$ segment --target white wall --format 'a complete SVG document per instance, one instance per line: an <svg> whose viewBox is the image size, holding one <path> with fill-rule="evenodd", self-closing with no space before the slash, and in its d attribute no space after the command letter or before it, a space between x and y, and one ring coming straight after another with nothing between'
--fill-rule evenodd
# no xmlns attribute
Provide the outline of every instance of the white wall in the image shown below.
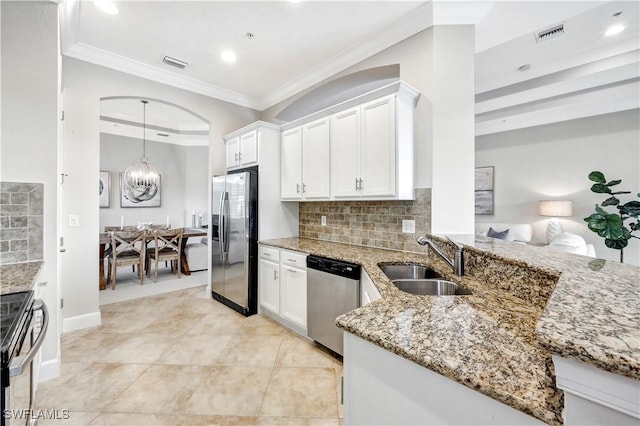
<svg viewBox="0 0 640 426"><path fill-rule="evenodd" d="M519 130L478 137L476 141L476 166L495 166L494 216L476 216L477 222L502 222L531 223L534 230L533 241L545 241L545 231L548 218L537 216L538 199L567 199L573 201L573 217L560 219L566 231L582 235L587 242L595 245L597 257L619 261L619 252L605 247L603 239L587 229L584 219L594 211L594 205L602 202L606 198L590 191L591 184L587 176L593 170L601 170L608 179L622 179L623 183L616 187L637 194L640 190L640 115L638 110L633 110ZM631 238L629 246L625 250L625 263L640 265L640 240ZM632 200L627 196L621 196L621 200Z"/></svg>
<svg viewBox="0 0 640 426"><path fill-rule="evenodd" d="M58 253L57 247L58 207L57 198L58 184L57 147L58 141L59 65L57 13L57 4L50 2L12 2L2 1L1 6L1 54L2 58L1 97L2 110L0 156L0 181L44 183L44 266L36 282L47 282L47 286L41 288L41 296L49 308L51 317L46 338L43 345L42 360L46 366L41 375L56 375L59 365L59 309L59 289L57 259Z"/></svg>
<svg viewBox="0 0 640 426"><path fill-rule="evenodd" d="M474 233L474 189L475 83L474 79L475 59L475 31L472 25L440 26L433 27L433 41L431 102L433 111L432 128L432 164L431 232L437 234L452 233L469 234Z"/></svg>
<svg viewBox="0 0 640 426"><path fill-rule="evenodd" d="M258 119L257 112L252 110L81 61L64 57L62 70L65 119L64 125L63 170L68 175L63 194L63 217L73 214L80 215L80 226L75 228L65 227L66 252L62 262L63 280L63 294L65 298L64 319L64 329L69 330L88 326L100 322L98 304L98 240L100 211L96 191L100 167L100 137L99 128L100 98L112 96L127 96L157 99L183 107L207 120L210 125L209 176L224 171L225 165L223 135Z"/></svg>
<svg viewBox="0 0 640 426"><path fill-rule="evenodd" d="M191 226L191 215L194 210L203 214L203 218L207 218L208 182L208 147L194 146L186 146L150 141L146 141L146 153L149 161L159 167L162 173L161 192L161 206L156 208L120 208L120 174L130 165L142 156L142 140L134 138L102 133L100 137L100 170L111 172L110 208L100 208L100 229L103 230L105 226L119 226L122 215L125 225L135 225L139 222L152 221L157 224L165 224L168 215L172 228Z"/></svg>

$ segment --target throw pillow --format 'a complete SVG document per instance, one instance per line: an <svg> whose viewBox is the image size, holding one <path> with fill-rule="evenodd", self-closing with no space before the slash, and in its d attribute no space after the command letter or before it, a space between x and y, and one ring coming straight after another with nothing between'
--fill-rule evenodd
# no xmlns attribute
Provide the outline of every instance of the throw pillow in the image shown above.
<svg viewBox="0 0 640 426"><path fill-rule="evenodd" d="M505 240L506 240L509 232L509 229L499 232L495 231L494 229L490 227L487 233L487 237Z"/></svg>

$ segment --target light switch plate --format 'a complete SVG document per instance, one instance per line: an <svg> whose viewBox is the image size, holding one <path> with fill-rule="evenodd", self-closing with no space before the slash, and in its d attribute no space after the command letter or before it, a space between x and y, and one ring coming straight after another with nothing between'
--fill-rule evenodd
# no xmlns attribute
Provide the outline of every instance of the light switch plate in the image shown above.
<svg viewBox="0 0 640 426"><path fill-rule="evenodd" d="M321 226L325 226L327 225L326 216L322 215L324 216L321 216Z"/></svg>
<svg viewBox="0 0 640 426"><path fill-rule="evenodd" d="M69 227L78 227L80 226L79 221L79 215L73 214L71 215L69 215Z"/></svg>
<svg viewBox="0 0 640 426"><path fill-rule="evenodd" d="M403 220L402 223L402 232L405 233L415 233L415 220Z"/></svg>

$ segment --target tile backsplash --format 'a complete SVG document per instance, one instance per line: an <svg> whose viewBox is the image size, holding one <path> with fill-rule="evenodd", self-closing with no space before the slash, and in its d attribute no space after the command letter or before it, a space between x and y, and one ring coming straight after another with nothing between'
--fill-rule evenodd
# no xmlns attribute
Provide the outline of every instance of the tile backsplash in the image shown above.
<svg viewBox="0 0 640 426"><path fill-rule="evenodd" d="M43 260L43 204L44 184L35 183L0 182L0 264L5 264L25 262L37 260Z"/></svg>
<svg viewBox="0 0 640 426"><path fill-rule="evenodd" d="M426 188L415 189L415 200L395 201L339 201L317 202L300 202L299 207L299 233L300 237L383 248L417 252L424 252L423 248L416 243L416 237L431 232L431 189ZM407 234L402 232L402 220L415 220L415 234ZM326 216L327 226L321 226L321 216Z"/></svg>

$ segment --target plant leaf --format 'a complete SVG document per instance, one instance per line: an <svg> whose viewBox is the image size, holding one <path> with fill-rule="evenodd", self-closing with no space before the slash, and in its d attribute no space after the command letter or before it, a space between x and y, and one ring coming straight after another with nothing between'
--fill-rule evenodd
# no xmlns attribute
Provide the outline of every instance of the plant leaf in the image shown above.
<svg viewBox="0 0 640 426"><path fill-rule="evenodd" d="M598 171L592 171L588 176L589 180L590 180L594 182L605 184L606 180L603 173Z"/></svg>
<svg viewBox="0 0 640 426"><path fill-rule="evenodd" d="M611 193L611 189L607 186L605 184L599 183L595 183L597 184L592 185L591 190L592 192L597 193Z"/></svg>
<svg viewBox="0 0 640 426"><path fill-rule="evenodd" d="M620 206L618 206L618 208L622 214L625 214L636 218L640 216L640 201L630 201Z"/></svg>
<svg viewBox="0 0 640 426"><path fill-rule="evenodd" d="M620 184L623 181L621 180L613 180L611 181L607 183L606 182L606 186L610 186L609 187Z"/></svg>
<svg viewBox="0 0 640 426"><path fill-rule="evenodd" d="M612 196L604 201L601 206L618 205L620 202L620 200L614 196Z"/></svg>
<svg viewBox="0 0 640 426"><path fill-rule="evenodd" d="M605 245L610 248L620 250L624 248L628 245L628 240L619 240L605 239Z"/></svg>

